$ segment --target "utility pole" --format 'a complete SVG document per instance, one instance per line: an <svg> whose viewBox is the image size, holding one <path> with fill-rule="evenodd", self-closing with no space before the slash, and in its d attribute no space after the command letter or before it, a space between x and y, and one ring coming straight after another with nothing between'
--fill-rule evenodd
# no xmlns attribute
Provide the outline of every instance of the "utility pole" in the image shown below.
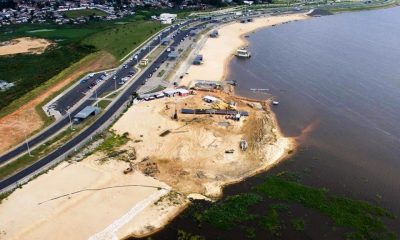
<svg viewBox="0 0 400 240"><path fill-rule="evenodd" d="M73 126L71 116L68 108L67 111L69 117L70 125L70 129L73 130Z"/></svg>
<svg viewBox="0 0 400 240"><path fill-rule="evenodd" d="M23 130L25 138L25 143L26 143L29 156L33 157L32 156L30 149L28 140L26 131L24 127L23 126Z"/></svg>

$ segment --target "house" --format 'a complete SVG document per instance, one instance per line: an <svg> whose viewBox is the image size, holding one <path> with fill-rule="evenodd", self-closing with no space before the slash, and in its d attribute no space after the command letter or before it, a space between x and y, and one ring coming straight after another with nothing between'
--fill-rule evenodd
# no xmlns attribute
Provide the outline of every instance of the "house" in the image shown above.
<svg viewBox="0 0 400 240"><path fill-rule="evenodd" d="M160 14L159 18L162 24L172 24L172 22L176 20L177 16L177 14L163 13L161 14Z"/></svg>
<svg viewBox="0 0 400 240"><path fill-rule="evenodd" d="M96 115L100 112L100 108L91 106L89 106L91 105L87 106L74 116L73 121L76 125L77 124L83 121L90 116L92 116Z"/></svg>
<svg viewBox="0 0 400 240"><path fill-rule="evenodd" d="M186 89L182 88L178 88L180 89L171 89L165 90L162 92L166 95L164 96L170 97L174 97L175 95L184 96L188 96L190 93L190 91Z"/></svg>
<svg viewBox="0 0 400 240"><path fill-rule="evenodd" d="M190 91L186 89L182 88L178 89L176 89L176 93L177 92L179 96L188 96L190 93Z"/></svg>

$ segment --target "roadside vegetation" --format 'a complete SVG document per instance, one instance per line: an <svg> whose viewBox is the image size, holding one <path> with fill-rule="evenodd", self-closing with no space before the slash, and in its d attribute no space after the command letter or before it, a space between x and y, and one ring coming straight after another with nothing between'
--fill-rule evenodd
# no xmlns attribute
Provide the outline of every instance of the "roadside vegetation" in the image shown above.
<svg viewBox="0 0 400 240"><path fill-rule="evenodd" d="M152 13L144 10L142 15L140 11L134 16L127 17L116 21L93 21L78 26L74 25L36 24L12 25L0 28L0 41L5 41L20 37L30 37L48 39L54 43L42 54L19 54L0 57L0 79L16 83L16 86L6 91L0 92L0 97L4 100L0 102L0 110L3 115L3 109L11 103L16 100L27 94L67 68L74 63L76 63L89 54L99 51L104 51L112 54L116 59L120 59L141 44L149 37L165 27L158 22L149 20Z"/></svg>
<svg viewBox="0 0 400 240"><path fill-rule="evenodd" d="M118 148L124 145L130 140L128 132L121 135L119 135L112 131L109 131L103 142L98 146L96 150L101 151L105 153L111 153L117 150L117 148Z"/></svg>
<svg viewBox="0 0 400 240"><path fill-rule="evenodd" d="M22 155L9 163L0 167L0 180L4 179L21 170L29 166L38 161L38 160L54 151L61 146L66 142L74 137L80 131L94 122L99 116L99 115L88 119L84 122L77 125L73 125L73 129L69 126L63 130L56 134L43 144L39 145L35 148L31 149L31 156L27 153Z"/></svg>
<svg viewBox="0 0 400 240"><path fill-rule="evenodd" d="M309 227L318 224L319 228L328 228L324 232L326 238L355 239L397 239L396 235L386 226L387 221L396 218L385 209L370 203L331 194L327 190L306 186L286 176L271 176L266 178L260 183L247 192L227 197L215 203L209 203L202 201L196 201L180 218L177 223L184 223L183 226L174 224L165 231L174 231L177 236L184 232L191 231L191 236L197 234L211 238L227 234L242 239L252 239L271 238L286 239L296 236L301 239L309 237L307 230L314 230ZM185 226L198 226L187 230ZM323 223L315 219L324 219Z"/></svg>

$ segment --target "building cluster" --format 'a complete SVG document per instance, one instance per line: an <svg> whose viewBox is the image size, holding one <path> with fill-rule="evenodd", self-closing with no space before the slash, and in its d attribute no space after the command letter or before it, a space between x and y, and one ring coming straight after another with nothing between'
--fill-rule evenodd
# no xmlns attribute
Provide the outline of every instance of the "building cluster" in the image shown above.
<svg viewBox="0 0 400 240"><path fill-rule="evenodd" d="M28 23L40 23L51 22L62 25L63 24L79 24L87 22L91 19L112 20L118 19L130 15L134 15L134 4L127 5L123 5L119 8L115 8L112 3L97 4L91 1L80 1L82 2L55 0L53 1L47 1L46 4L37 4L35 1L28 3L23 2L17 5L13 8L5 8L0 10L0 27L6 25ZM100 16L92 15L94 16L68 17L67 11L85 10L86 9L96 9L105 13Z"/></svg>

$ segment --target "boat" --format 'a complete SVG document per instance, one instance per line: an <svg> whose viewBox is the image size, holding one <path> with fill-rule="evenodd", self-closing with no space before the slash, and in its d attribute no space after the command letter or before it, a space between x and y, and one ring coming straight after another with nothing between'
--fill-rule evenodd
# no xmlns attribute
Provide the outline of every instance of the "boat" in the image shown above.
<svg viewBox="0 0 400 240"><path fill-rule="evenodd" d="M241 48L237 50L236 55L237 57L244 58L249 58L251 57L251 53L246 49L245 48Z"/></svg>
<svg viewBox="0 0 400 240"><path fill-rule="evenodd" d="M279 101L272 101L273 106L274 105L278 105L279 103Z"/></svg>

